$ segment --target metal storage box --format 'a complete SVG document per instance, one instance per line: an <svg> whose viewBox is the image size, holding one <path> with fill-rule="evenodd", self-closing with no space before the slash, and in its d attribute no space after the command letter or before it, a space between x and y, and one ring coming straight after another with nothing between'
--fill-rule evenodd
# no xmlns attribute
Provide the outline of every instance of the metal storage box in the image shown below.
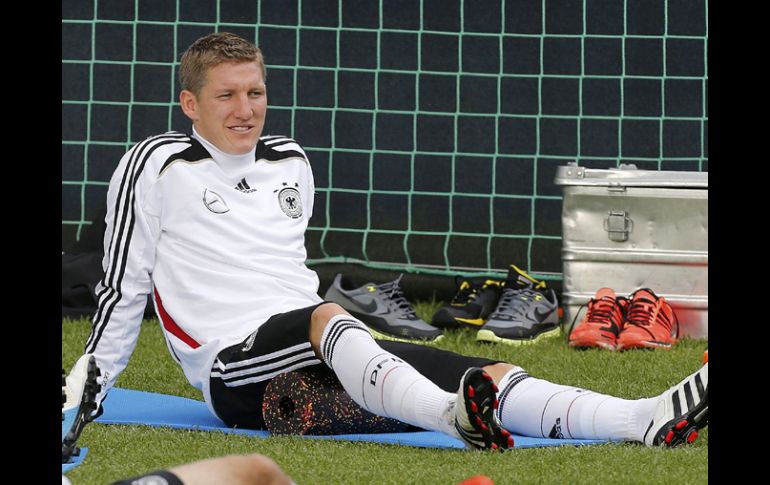
<svg viewBox="0 0 770 485"><path fill-rule="evenodd" d="M610 287L619 295L626 296L638 288L647 287L670 302L679 320L681 336L708 338L708 172L658 171L638 170L634 165L622 165L617 169L591 169L571 164L557 168L555 183L563 188L562 233L563 291L564 321L567 326L574 322L578 325L586 310L585 306L599 288Z"/></svg>

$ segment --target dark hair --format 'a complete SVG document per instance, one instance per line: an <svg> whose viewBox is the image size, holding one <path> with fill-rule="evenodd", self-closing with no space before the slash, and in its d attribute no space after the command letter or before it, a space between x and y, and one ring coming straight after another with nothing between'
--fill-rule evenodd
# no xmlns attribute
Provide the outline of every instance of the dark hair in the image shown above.
<svg viewBox="0 0 770 485"><path fill-rule="evenodd" d="M224 62L257 62L261 69L264 81L266 78L266 71L261 50L254 44L234 34L226 32L217 32L197 39L182 55L179 73L180 81L182 89L190 91L197 96L205 83L207 71L211 68Z"/></svg>

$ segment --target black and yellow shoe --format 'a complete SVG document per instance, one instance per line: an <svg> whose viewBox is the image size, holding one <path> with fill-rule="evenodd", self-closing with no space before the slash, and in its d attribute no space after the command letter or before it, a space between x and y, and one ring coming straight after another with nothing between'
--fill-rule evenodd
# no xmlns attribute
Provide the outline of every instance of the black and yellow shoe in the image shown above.
<svg viewBox="0 0 770 485"><path fill-rule="evenodd" d="M431 323L434 327L445 328L454 328L467 327L479 329L484 324L488 316L494 311L500 295L501 281L490 279L466 279L459 276L455 281L459 283L458 290L449 305L442 306L434 313Z"/></svg>

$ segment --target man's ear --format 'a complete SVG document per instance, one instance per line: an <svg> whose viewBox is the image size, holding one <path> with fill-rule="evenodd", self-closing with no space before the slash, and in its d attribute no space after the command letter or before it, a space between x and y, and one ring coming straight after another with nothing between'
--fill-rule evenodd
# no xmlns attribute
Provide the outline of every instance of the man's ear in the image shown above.
<svg viewBox="0 0 770 485"><path fill-rule="evenodd" d="M184 113L194 122L198 120L197 107L197 100L195 96L191 91L187 90L181 90L179 97L180 105Z"/></svg>

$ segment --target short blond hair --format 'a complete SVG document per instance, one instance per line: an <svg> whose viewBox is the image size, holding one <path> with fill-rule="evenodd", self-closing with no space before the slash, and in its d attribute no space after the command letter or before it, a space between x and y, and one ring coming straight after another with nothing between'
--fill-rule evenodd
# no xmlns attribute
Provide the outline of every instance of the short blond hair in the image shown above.
<svg viewBox="0 0 770 485"><path fill-rule="evenodd" d="M234 34L226 32L216 32L198 39L182 54L179 72L180 81L182 89L190 91L197 96L205 84L208 70L224 62L257 62L262 72L263 80L266 80L266 70L261 50L254 44Z"/></svg>

